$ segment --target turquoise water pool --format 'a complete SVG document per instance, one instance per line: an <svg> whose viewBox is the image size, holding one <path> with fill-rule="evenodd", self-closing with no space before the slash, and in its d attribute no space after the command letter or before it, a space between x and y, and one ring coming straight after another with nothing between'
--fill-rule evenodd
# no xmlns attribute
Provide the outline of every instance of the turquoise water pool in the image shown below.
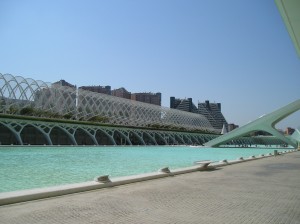
<svg viewBox="0 0 300 224"><path fill-rule="evenodd" d="M256 155L270 153L274 152L274 148L209 148L182 146L144 146L140 147L136 146L129 147L127 146L119 147L115 146L111 147L48 147L0 147L0 192L4 192L36 188L74 183L78 183L92 180L97 176L109 174L112 177L118 177L144 173L155 172L160 168L168 166L171 170L176 168L180 168L192 166L194 161L201 160L206 160L219 161L224 159L231 160L240 157L248 157L252 155ZM282 152L286 149L275 149Z"/></svg>

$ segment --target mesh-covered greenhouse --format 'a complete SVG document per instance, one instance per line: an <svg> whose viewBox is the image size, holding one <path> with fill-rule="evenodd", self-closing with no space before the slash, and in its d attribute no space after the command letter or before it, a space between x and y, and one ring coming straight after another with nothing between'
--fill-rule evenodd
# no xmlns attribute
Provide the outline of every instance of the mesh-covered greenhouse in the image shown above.
<svg viewBox="0 0 300 224"><path fill-rule="evenodd" d="M145 127L160 127L180 129L191 131L198 130L213 133L220 132L220 130L215 130L211 125L205 116L198 114L191 113L154 105L126 99L79 89L75 87L71 87L48 83L18 76L13 76L9 74L0 74L0 113L41 117L49 117L63 119L90 121L124 126Z"/></svg>

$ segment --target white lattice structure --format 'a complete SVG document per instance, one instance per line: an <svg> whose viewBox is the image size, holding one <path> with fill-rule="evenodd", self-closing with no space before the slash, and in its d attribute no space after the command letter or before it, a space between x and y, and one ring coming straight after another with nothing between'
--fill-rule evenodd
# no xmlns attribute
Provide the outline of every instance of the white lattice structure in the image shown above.
<svg viewBox="0 0 300 224"><path fill-rule="evenodd" d="M97 116L104 122L117 125L143 127L150 127L154 125L182 128L189 130L205 130L211 132L220 132L220 130L215 130L203 115L191 113L145 103L125 99L108 95L88 91L76 88L58 85L21 77L8 74L0 74L0 113L9 114L20 114L21 111L27 108L34 108L35 112L34 116L47 117L65 117L76 120L89 120Z"/></svg>

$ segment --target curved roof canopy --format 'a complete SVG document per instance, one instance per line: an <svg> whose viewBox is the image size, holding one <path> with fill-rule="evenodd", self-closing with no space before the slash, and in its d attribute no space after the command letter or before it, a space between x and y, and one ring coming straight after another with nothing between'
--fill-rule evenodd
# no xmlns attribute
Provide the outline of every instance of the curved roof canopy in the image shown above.
<svg viewBox="0 0 300 224"><path fill-rule="evenodd" d="M277 6L283 19L288 31L291 38L293 42L299 57L300 57L300 1L298 0L275 0Z"/></svg>

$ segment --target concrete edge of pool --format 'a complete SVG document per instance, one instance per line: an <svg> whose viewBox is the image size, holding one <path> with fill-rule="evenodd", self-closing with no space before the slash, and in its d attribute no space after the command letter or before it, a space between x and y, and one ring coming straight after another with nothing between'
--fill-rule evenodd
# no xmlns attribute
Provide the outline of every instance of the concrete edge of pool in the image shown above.
<svg viewBox="0 0 300 224"><path fill-rule="evenodd" d="M269 154L267 155L251 156L248 158L243 158L241 157L234 160L211 161L208 167L204 163L196 165L189 167L171 170L166 167L162 169L157 172L135 175L108 179L108 181L102 182L92 181L81 183L72 184L56 186L44 188L31 189L25 190L8 192L0 193L0 206L5 205L29 201L59 196L87 191L116 186L128 184L138 182L167 177L198 171L203 171L223 166L235 164L243 162L255 160L274 156L274 154ZM296 150L283 151L277 155L298 151Z"/></svg>

